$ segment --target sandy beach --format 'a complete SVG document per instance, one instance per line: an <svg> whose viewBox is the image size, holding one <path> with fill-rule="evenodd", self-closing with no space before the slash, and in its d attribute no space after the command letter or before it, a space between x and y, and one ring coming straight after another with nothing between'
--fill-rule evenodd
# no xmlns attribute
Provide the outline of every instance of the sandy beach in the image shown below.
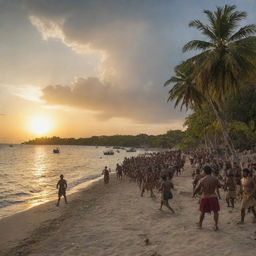
<svg viewBox="0 0 256 256"><path fill-rule="evenodd" d="M177 213L171 214L166 208L162 211L158 211L160 194L157 193L157 199L151 199L147 193L143 198L139 196L139 190L136 184L127 180L120 182L112 175L110 184L104 185L102 180L97 181L84 190L69 197L69 204L65 206L63 200L59 209L55 205L55 201L44 204L0 221L0 255L26 255L37 256L61 255L65 256L78 255L89 256L93 255L98 256L155 256L212 255L252 256L255 252L256 246L256 224L252 224L253 220L252 215L246 215L246 224L241 226L236 224L239 220L239 203L237 203L235 209L227 208L223 199L221 200L220 231L213 231L212 215L207 215L203 230L198 230L196 224L199 215L197 199L191 199L192 180L190 168L186 165L182 177L174 177L175 193L171 204ZM144 242L148 239L149 243Z"/></svg>

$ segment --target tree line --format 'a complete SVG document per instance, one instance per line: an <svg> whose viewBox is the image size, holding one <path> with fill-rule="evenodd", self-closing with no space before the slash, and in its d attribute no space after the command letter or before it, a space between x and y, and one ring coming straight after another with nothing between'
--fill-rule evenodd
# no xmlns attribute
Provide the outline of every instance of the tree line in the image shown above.
<svg viewBox="0 0 256 256"><path fill-rule="evenodd" d="M172 148L176 146L181 140L184 135L184 132L180 130L171 130L166 133L159 135L149 135L145 134L133 135L124 135L102 136L93 136L89 138L61 138L56 136L52 137L43 137L37 138L23 143L21 144L36 145L76 145L99 146L109 146L132 147L147 147L168 148Z"/></svg>

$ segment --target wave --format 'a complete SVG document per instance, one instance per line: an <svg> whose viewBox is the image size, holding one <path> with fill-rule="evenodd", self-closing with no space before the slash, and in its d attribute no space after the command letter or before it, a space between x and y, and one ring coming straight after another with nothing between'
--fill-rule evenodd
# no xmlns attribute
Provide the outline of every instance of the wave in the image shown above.
<svg viewBox="0 0 256 256"><path fill-rule="evenodd" d="M24 200L2 200L4 201L0 202L0 208L2 208L13 205L23 203L27 201Z"/></svg>
<svg viewBox="0 0 256 256"><path fill-rule="evenodd" d="M13 194L9 195L11 196L26 196L31 195L29 193L21 192Z"/></svg>

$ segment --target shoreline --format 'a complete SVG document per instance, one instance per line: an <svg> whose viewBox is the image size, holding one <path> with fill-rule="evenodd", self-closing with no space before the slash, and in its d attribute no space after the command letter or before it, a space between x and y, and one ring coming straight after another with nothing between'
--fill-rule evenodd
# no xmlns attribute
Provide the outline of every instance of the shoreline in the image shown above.
<svg viewBox="0 0 256 256"><path fill-rule="evenodd" d="M56 207L57 197L57 192L56 195L56 199L52 199L39 205L33 206L24 210L9 216L4 217L0 219L0 255L1 255L17 245L24 240L28 239L31 234L43 224L47 224L47 223L63 217L69 209L69 207L85 193L90 193L90 190L94 190L97 186L101 186L103 182L103 177L101 176L91 180L78 185L75 191L70 194L67 194L68 203L69 204L65 205L63 196L59 207Z"/></svg>
<svg viewBox="0 0 256 256"><path fill-rule="evenodd" d="M156 199L151 199L149 193L145 193L144 197L140 197L140 192L136 183L131 181L127 178L121 182L112 173L109 184L105 185L101 179L94 183L86 189L68 196L69 204L65 205L63 199L59 208L49 203L30 209L24 213L9 217L9 223L5 223L7 230L3 230L3 221L0 221L0 255L7 256L74 256L85 256L89 255L102 256L128 256L132 255L145 256L181 256L185 255L198 256L215 256L219 254L237 256L250 256L255 253L256 245L256 226L252 222L252 216L247 213L244 226L235 225L240 218L240 203L236 202L235 209L227 208L225 200L220 200L221 209L220 214L220 229L217 233L213 229L213 215L206 215L202 231L197 229L196 223L199 217L198 204L198 199L191 199L192 187L191 168L187 165L182 175L174 178L174 196L170 203L176 213L172 214L165 208L159 212L160 194L156 191ZM8 241L8 233L13 236L12 243ZM225 199L223 191L221 195Z"/></svg>
<svg viewBox="0 0 256 256"><path fill-rule="evenodd" d="M12 216L23 212L31 209L35 207L49 203L53 201L57 198L57 189L56 192L53 196L53 194L49 195L49 200L47 200L43 202L38 202L37 204L31 205L25 204L28 206L24 206L23 209L17 211L14 209L20 209L19 205L16 205L14 204L10 206L7 206L8 210L8 211L15 210L15 213L10 215L5 215L7 216L0 217L0 221L4 219ZM71 188L68 188L67 193L70 196L87 188L90 184L95 182L100 179L102 179L102 177L101 175L97 176L95 174L95 178L89 179Z"/></svg>

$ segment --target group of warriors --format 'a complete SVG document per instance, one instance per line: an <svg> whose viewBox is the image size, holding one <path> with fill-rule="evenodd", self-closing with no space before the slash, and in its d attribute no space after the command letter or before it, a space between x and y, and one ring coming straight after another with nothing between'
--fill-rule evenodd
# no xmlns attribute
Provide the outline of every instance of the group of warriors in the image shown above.
<svg viewBox="0 0 256 256"><path fill-rule="evenodd" d="M149 192L151 197L155 198L155 191L161 192L160 211L164 205L174 214L174 209L169 205L169 200L173 198L173 191L174 189L173 178L182 174L184 170L186 159L192 170L192 197L199 197L199 204L200 216L198 224L199 228L202 228L203 221L206 213L213 213L215 230L218 230L218 223L220 207L219 202L221 198L220 190L222 190L228 207L234 208L236 203L240 203L241 218L238 224L244 224L246 212L253 213L256 221L256 154L248 154L240 153L239 162L232 161L227 157L223 157L219 154L208 151L206 149L183 153L181 150L152 153L145 155L140 155L129 158L125 158L122 164L117 164L116 169L116 178L121 181L125 177L137 183L140 190L140 196L143 197L145 192ZM56 186L58 190L58 200L57 205L58 207L62 195L67 203L66 193L67 183L62 174ZM111 170L106 166L102 172L105 184L109 183Z"/></svg>
<svg viewBox="0 0 256 256"><path fill-rule="evenodd" d="M219 204L216 200L216 198L220 198L220 194L219 190L223 188L227 207L235 208L235 203L240 203L241 218L238 224L244 224L246 211L254 213L253 214L256 221L256 210L255 212L256 204L256 155L250 152L246 154L244 152L240 153L238 161L233 161L228 157L223 158L217 153L208 152L205 150L198 150L190 153L189 160L193 168L192 176L193 178L193 195L200 194L200 208L205 198L215 197L215 203L213 203L213 209L208 209L204 212L214 212L215 226L218 230L218 220ZM203 175L202 171L208 168L212 171L210 175L212 182L208 181L205 188L201 188L207 179L205 173ZM204 217L202 213L199 223L199 227L202 227L202 223ZM205 190L211 189L211 191L202 192L202 189Z"/></svg>
<svg viewBox="0 0 256 256"><path fill-rule="evenodd" d="M148 191L151 197L155 198L155 191L161 191L161 197L160 210L165 206L174 213L174 209L170 205L168 201L174 197L172 191L174 188L173 181L173 177L181 175L184 170L185 161L188 160L192 170L192 193L193 197L199 197L199 204L200 216L198 224L199 228L202 228L203 221L206 213L213 213L215 230L218 230L218 223L220 207L219 202L221 195L220 191L222 190L228 207L234 208L236 203L240 203L241 217L239 224L243 224L245 219L246 212L252 212L256 220L256 155L250 154L240 153L241 158L237 162L231 161L229 157L224 157L216 152L211 152L204 149L184 153L180 150L155 153L128 158L125 158L122 164L117 164L116 171L117 179L122 180L125 176L131 180L135 181L140 189L140 194L143 198L144 193ZM109 181L109 171L105 180Z"/></svg>

